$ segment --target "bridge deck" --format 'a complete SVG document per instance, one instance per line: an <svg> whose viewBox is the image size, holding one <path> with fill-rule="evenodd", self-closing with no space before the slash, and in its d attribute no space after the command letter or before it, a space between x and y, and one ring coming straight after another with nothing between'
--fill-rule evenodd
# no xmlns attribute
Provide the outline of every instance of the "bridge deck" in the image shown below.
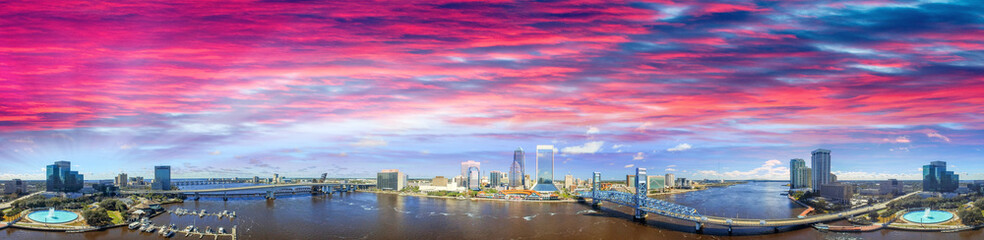
<svg viewBox="0 0 984 240"><path fill-rule="evenodd" d="M160 193L165 194L198 193L230 192L235 191L255 190L264 189L272 189L296 187L328 186L332 187L349 186L359 187L376 186L372 184L353 184L331 183L298 183L296 184L278 184L260 185L228 188L226 188L187 190L170 190L166 191L158 190L148 190L122 191L125 193Z"/></svg>
<svg viewBox="0 0 984 240"><path fill-rule="evenodd" d="M776 227L802 225L824 222L842 219L852 216L887 208L887 204L912 195L919 192L914 192L897 198L885 203L881 203L871 206L853 209L837 213L818 215L801 218L767 219L749 219L731 218L711 216L703 216L690 214L686 214L655 208L651 208L643 207L639 209L647 212L678 219L706 224L741 227ZM634 204L629 203L621 199L615 198L610 199L601 199L601 200L610 202L635 208ZM591 198L589 193L579 195L583 198ZM613 195L605 195L610 197Z"/></svg>

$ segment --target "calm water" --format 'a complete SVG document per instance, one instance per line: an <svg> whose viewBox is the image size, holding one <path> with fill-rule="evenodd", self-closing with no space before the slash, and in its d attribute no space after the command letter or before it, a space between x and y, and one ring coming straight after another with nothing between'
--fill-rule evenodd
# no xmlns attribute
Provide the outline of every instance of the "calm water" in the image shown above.
<svg viewBox="0 0 984 240"><path fill-rule="evenodd" d="M646 223L632 222L630 209L607 204L598 212L583 204L557 203L528 203L450 200L410 197L384 194L352 193L313 197L307 196L283 197L269 202L261 198L232 200L225 202L220 199L205 199L167 206L169 208L205 209L210 212L237 211L239 217L234 220L186 216L162 215L152 220L157 224L174 223L181 227L191 224L199 226L228 227L238 225L241 239L860 239L984 239L984 231L943 234L884 230L870 233L852 234L821 233L811 228L783 229L783 233L747 236L751 234L773 231L770 229L736 229L735 236L728 236L725 228L710 226L701 234L693 234L693 224L651 216ZM718 188L666 197L666 199L688 205L702 204L698 211L711 215L762 218L783 218L796 216L802 209L778 194L783 191L782 183L750 183L726 188ZM163 239L155 235L119 228L106 231L80 234L52 233L9 229L0 231L0 239ZM186 239L182 234L173 239Z"/></svg>

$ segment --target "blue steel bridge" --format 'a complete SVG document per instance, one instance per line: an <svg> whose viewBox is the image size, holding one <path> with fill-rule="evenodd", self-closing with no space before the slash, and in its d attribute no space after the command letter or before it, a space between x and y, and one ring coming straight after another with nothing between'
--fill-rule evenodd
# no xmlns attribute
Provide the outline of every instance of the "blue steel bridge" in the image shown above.
<svg viewBox="0 0 984 240"><path fill-rule="evenodd" d="M648 214L654 214L695 223L696 232L702 232L705 224L711 224L723 226L727 226L730 234L733 227L764 227L773 228L777 233L779 227L805 225L848 218L852 216L885 209L889 203L918 193L914 192L894 199L890 201L848 210L842 212L810 216L803 218L765 219L747 219L710 216L703 215L695 208L657 199L650 198L646 195L648 191L646 172L646 168L636 168L635 194L631 193L615 191L599 191L601 176L599 172L594 172L592 191L577 192L577 196L583 199L590 198L593 206L600 206L602 202L609 202L633 208L635 212L634 218L638 220L645 219Z"/></svg>

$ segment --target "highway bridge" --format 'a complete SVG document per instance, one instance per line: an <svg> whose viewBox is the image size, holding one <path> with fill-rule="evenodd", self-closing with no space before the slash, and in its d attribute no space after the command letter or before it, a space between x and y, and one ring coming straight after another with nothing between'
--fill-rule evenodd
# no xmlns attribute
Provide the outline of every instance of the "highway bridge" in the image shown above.
<svg viewBox="0 0 984 240"><path fill-rule="evenodd" d="M767 219L748 219L732 218L702 215L694 208L651 198L645 195L648 191L645 168L636 168L636 194L613 191L599 191L598 184L601 180L600 173L595 171L593 178L595 183L591 191L579 192L578 196L582 198L591 198L593 206L598 206L604 201L635 208L635 219L644 219L650 213L672 218L694 222L697 232L702 232L704 224L727 226L730 234L733 227L773 227L777 233L779 227L804 225L843 219L862 214L887 208L888 203L919 193L915 192L894 199L888 202L875 204L870 206L852 209L846 211L835 213L810 216L803 218Z"/></svg>
<svg viewBox="0 0 984 240"><path fill-rule="evenodd" d="M331 194L334 192L351 192L357 190L364 190L375 186L375 184L330 183L296 183L292 184L272 184L222 188L203 189L165 190L138 190L122 191L121 194L184 194L192 197L197 200L201 197L221 197L225 200L232 196L263 196L268 199L275 199L277 194L290 194L309 191L313 194ZM245 192L243 191L261 190L261 192Z"/></svg>

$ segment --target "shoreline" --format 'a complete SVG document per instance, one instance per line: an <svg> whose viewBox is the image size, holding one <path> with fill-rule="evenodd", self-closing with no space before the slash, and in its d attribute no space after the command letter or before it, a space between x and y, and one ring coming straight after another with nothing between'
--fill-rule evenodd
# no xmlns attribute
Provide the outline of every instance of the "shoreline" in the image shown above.
<svg viewBox="0 0 984 240"><path fill-rule="evenodd" d="M553 200L510 200L506 199L484 198L463 198L443 196L418 195L414 194L404 194L400 192L374 191L355 191L358 192L367 193L382 194L395 195L411 197L433 198L438 199L460 200L465 201L488 201L511 202L541 203L576 203L579 201L575 199Z"/></svg>

